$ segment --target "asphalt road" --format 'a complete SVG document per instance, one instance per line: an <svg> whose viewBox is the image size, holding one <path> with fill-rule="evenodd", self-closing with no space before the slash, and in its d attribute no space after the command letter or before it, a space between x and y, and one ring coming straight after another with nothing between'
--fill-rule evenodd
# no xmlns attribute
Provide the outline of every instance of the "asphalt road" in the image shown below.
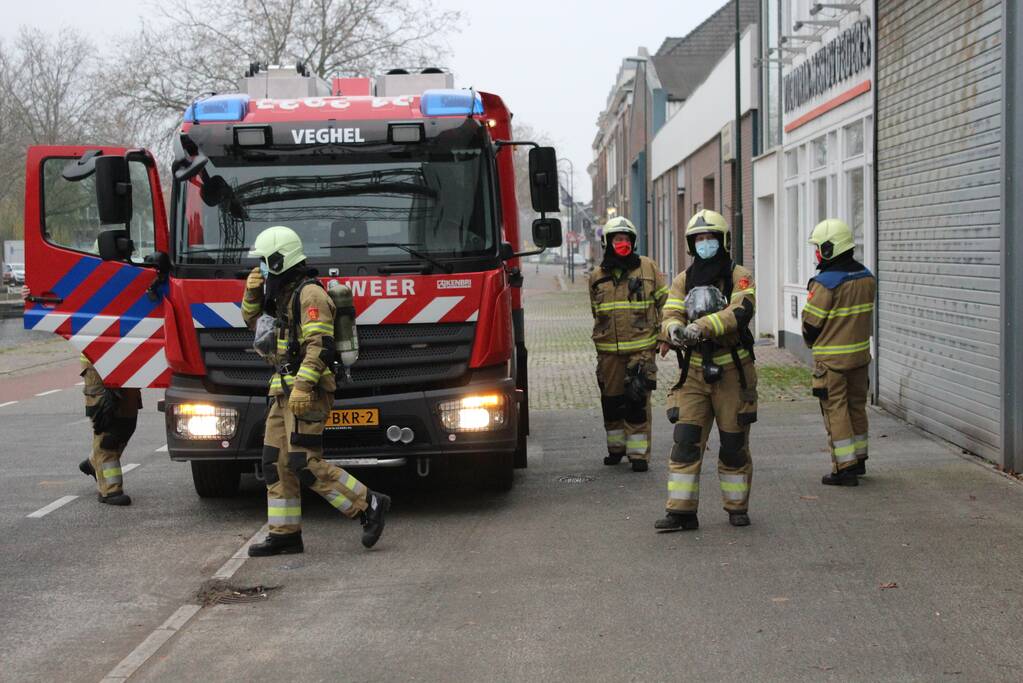
<svg viewBox="0 0 1023 683"><path fill-rule="evenodd" d="M529 462L508 494L490 494L423 481L409 485L390 476L370 476L371 483L393 492L396 506L378 548L366 552L359 543L359 527L310 494L304 500L305 555L230 561L266 522L263 486L249 476L233 500L200 500L192 489L189 466L167 460L156 392L146 392L138 431L123 460L132 507L115 509L97 504L93 486L75 467L87 453L89 434L75 375L47 376L23 375L15 402L0 401L2 452L0 515L0 681L98 680L179 681L433 681L526 680L1017 681L1023 679L1023 599L1023 486L880 413L873 414L870 476L856 489L823 488L818 480L827 467L820 417L813 402L763 403L754 433L755 472L749 528L731 528L717 498L713 456L705 466L700 531L659 536L651 527L663 510L670 427L657 409L652 470L644 475L605 466L598 410L534 412ZM276 587L255 601L199 607L196 596L219 571L233 588ZM70 502L37 516L70 495Z"/></svg>

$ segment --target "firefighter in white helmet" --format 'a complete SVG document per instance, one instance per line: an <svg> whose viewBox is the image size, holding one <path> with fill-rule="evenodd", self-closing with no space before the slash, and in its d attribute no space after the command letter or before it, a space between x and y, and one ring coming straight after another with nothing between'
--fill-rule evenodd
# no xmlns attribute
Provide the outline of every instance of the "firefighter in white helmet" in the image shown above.
<svg viewBox="0 0 1023 683"><path fill-rule="evenodd" d="M607 453L603 464L611 466L619 464L623 457L629 457L633 471L647 471L651 437L650 418L650 393L656 386L655 349L658 337L662 308L668 292L664 277L651 259L635 253L637 230L627 218L615 217L604 226L601 241L604 252L602 263L589 274L589 290L594 326L592 337L597 351L597 377L607 441Z"/></svg>
<svg viewBox="0 0 1023 683"><path fill-rule="evenodd" d="M363 525L362 544L368 548L375 544L383 530L385 514L390 506L390 497L370 490L353 476L323 459L323 430L333 404L336 384L332 369L335 351L334 334L335 304L307 267L300 237L288 227L274 225L259 234L249 255L259 257L260 263L247 277L242 306L243 318L250 329L256 329L263 313L275 317L275 340L271 340L267 357L276 369L269 386L270 406L266 420L261 467L267 484L269 537L249 548L251 557L303 552L300 485L308 486L349 518L359 517Z"/></svg>
<svg viewBox="0 0 1023 683"><path fill-rule="evenodd" d="M698 529L699 481L703 455L711 428L716 420L720 438L718 473L723 504L732 526L747 526L752 464L749 446L749 427L757 418L757 376L754 364L753 341L749 328L755 309L755 283L749 270L734 263L729 252L730 229L722 215L712 210L702 210L692 217L684 235L693 260L688 269L673 280L664 310L663 334L679 352L682 376L668 397L668 420L674 424L673 443L669 461L667 515L654 524L660 532ZM661 355L667 354L669 344L661 344Z"/></svg>
<svg viewBox="0 0 1023 683"><path fill-rule="evenodd" d="M869 379L870 352L876 281L871 271L854 259L855 242L852 232L846 222L836 219L827 219L816 225L808 241L815 246L819 273L809 281L806 305L802 311L803 336L814 357L812 392L820 400L832 461L832 472L821 479L824 485L858 486L858 476L865 474L868 454L868 422L866 407Z"/></svg>

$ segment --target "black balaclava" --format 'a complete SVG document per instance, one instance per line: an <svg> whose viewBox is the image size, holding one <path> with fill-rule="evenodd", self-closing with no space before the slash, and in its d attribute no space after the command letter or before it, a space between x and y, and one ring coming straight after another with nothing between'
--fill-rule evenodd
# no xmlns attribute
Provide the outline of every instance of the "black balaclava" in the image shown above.
<svg viewBox="0 0 1023 683"><path fill-rule="evenodd" d="M635 238L630 235L630 241L632 244L632 250L628 256L622 257L615 252L612 244L614 235L622 233L613 233L607 241L601 266L607 273L612 273L614 269L619 269L625 272L629 272L640 266L640 258L635 249Z"/></svg>
<svg viewBox="0 0 1023 683"><path fill-rule="evenodd" d="M822 272L830 270L845 272L856 272L864 270L864 266L854 258L854 250L849 250L831 259L822 259L816 269Z"/></svg>
<svg viewBox="0 0 1023 683"><path fill-rule="evenodd" d="M278 275L271 273L267 275L264 297L264 308L267 314L277 318L280 304L287 304L286 297L290 297L292 289L291 285L309 274L306 262L302 261L291 268Z"/></svg>
<svg viewBox="0 0 1023 683"><path fill-rule="evenodd" d="M725 248L721 235L715 233L715 237L720 241L718 252L710 259L703 259L697 253L695 247L695 236L688 238L690 250L694 259L686 271L686 293L695 287L704 286L716 286L723 281L725 288L730 291L721 290L726 297L730 297L732 286L732 263L730 254Z"/></svg>

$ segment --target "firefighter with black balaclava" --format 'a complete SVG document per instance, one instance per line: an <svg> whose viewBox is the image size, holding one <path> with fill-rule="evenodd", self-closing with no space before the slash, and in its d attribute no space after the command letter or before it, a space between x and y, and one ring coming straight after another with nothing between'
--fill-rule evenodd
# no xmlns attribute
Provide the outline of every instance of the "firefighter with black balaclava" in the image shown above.
<svg viewBox="0 0 1023 683"><path fill-rule="evenodd" d="M260 232L249 255L260 258L260 265L252 270L247 279L241 310L246 324L257 333L256 349L276 367L269 388L270 405L265 424L262 469L267 486L269 537L249 548L250 557L302 552L300 484L308 486L349 518L359 517L363 525L362 544L371 548L381 536L390 497L370 490L349 473L323 460L323 430L334 400L336 382L332 368L335 354L334 317L342 314L306 264L299 236L288 227L276 226Z"/></svg>
<svg viewBox="0 0 1023 683"><path fill-rule="evenodd" d="M665 279L652 260L635 252L637 233L632 223L624 217L615 217L604 226L601 241L604 252L602 263L589 274L589 290L594 326L592 337L597 351L597 377L607 441L607 453L603 464L610 466L619 464L624 456L629 459L633 471L648 471L651 435L650 416L650 393L656 386L655 348L658 340L661 312L667 293Z"/></svg>
<svg viewBox="0 0 1023 683"><path fill-rule="evenodd" d="M854 237L848 225L839 219L828 219L816 225L808 241L815 246L819 273L809 281L807 300L802 315L804 341L811 348L814 360L812 392L820 400L832 461L832 472L822 478L824 485L858 486L858 476L865 474L868 454L868 422L866 407L869 384L870 340L872 333L876 281L871 271L854 259Z"/></svg>
<svg viewBox="0 0 1023 683"><path fill-rule="evenodd" d="M680 356L681 378L668 397L668 418L674 425L669 467L667 514L654 525L660 532L698 529L699 480L703 456L710 430L716 419L720 438L718 473L724 507L733 526L749 526L748 505L752 473L749 439L750 426L757 418L757 377L754 364L753 339L748 328L755 310L755 284L750 271L734 263L729 252L729 228L723 217L715 211L701 210L690 220L685 235L692 262L688 269L673 280L664 308L663 333ZM669 343L661 343L662 357L669 349Z"/></svg>

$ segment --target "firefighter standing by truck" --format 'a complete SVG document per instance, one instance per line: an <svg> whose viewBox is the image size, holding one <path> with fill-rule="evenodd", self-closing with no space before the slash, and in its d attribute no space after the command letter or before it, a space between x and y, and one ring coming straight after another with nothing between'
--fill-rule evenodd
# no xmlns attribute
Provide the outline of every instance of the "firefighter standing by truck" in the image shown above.
<svg viewBox="0 0 1023 683"><path fill-rule="evenodd" d="M276 368L269 388L270 404L265 425L262 468L267 486L269 534L265 541L249 547L250 557L302 552L300 485L307 485L349 518L359 517L363 525L362 544L371 548L380 537L391 498L370 490L349 473L323 460L323 430L332 406L336 385L332 367L335 355L334 318L342 313L306 266L301 240L292 229L279 225L260 232L249 255L261 258L261 264L248 275L241 311L246 324L257 333L256 347ZM276 320L268 330L269 347L262 347L260 320L264 313Z"/></svg>
<svg viewBox="0 0 1023 683"><path fill-rule="evenodd" d="M747 526L752 467L748 433L757 416L757 377L754 364L753 339L748 327L755 309L755 284L750 271L734 263L729 252L730 229L721 214L710 210L701 210L690 220L685 235L693 263L673 280L664 309L663 333L676 348L686 347L680 381L668 398L668 417L674 426L669 468L667 515L654 524L660 532L698 529L699 476L709 432L716 418L720 437L718 473L724 507L733 526ZM720 298L718 310L699 317L686 306L696 288ZM661 356L668 352L668 344L661 343Z"/></svg>
<svg viewBox="0 0 1023 683"><path fill-rule="evenodd" d="M870 339L872 332L876 281L871 271L854 259L854 237L848 225L841 220L828 219L816 225L808 241L815 246L819 273L810 280L806 304L802 313L802 335L814 358L812 393L820 400L832 461L832 472L822 478L824 485L858 486L858 476L866 473L865 463L868 457L868 422L866 406L869 385Z"/></svg>
<svg viewBox="0 0 1023 683"><path fill-rule="evenodd" d="M93 427L93 436L90 457L79 462L79 470L96 480L98 499L100 503L117 506L131 505L131 499L123 490L123 476L120 459L131 437L136 429L138 412L142 408L141 391L136 388L122 388L115 390L106 388L98 372L84 354L80 354L81 370L85 400L85 412ZM29 287L23 286L21 290L22 299L27 300L30 295Z"/></svg>
<svg viewBox="0 0 1023 683"><path fill-rule="evenodd" d="M655 351L662 309L667 293L665 279L651 259L635 253L636 229L628 219L618 216L604 226L601 240L604 256L601 265L592 271L589 278L589 290L594 322L593 339L598 354L597 373L608 452L603 464L611 466L619 464L622 458L627 456L634 472L648 471L651 433L650 414L650 393L656 386Z"/></svg>

